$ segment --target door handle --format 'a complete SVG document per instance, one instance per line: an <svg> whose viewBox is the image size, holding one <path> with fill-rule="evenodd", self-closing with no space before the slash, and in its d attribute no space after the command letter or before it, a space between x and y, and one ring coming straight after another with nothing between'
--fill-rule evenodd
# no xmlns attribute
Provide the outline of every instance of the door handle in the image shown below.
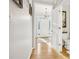
<svg viewBox="0 0 79 59"><path fill-rule="evenodd" d="M57 27L60 29L61 29L61 27Z"/></svg>
<svg viewBox="0 0 79 59"><path fill-rule="evenodd" d="M53 30L50 31L53 32Z"/></svg>
<svg viewBox="0 0 79 59"><path fill-rule="evenodd" d="M61 44L58 45L61 46Z"/></svg>

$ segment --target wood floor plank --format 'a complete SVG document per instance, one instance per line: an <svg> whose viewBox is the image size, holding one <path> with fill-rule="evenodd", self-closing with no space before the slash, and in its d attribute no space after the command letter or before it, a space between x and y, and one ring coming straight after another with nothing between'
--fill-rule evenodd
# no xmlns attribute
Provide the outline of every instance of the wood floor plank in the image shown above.
<svg viewBox="0 0 79 59"><path fill-rule="evenodd" d="M69 51L67 49L63 47L62 50L62 52L61 53L69 59L70 59L70 55L66 52Z"/></svg>

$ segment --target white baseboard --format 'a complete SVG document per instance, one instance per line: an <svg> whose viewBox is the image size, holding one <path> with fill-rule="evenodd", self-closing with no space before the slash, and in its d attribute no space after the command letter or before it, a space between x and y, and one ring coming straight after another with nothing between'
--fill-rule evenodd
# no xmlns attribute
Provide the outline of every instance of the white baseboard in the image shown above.
<svg viewBox="0 0 79 59"><path fill-rule="evenodd" d="M32 52L33 48L34 49L33 47L29 53L29 55L27 59L30 59Z"/></svg>

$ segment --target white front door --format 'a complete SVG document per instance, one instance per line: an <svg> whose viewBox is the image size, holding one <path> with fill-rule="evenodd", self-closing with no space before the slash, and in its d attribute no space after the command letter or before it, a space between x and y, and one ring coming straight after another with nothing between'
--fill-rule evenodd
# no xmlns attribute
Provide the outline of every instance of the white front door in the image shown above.
<svg viewBox="0 0 79 59"><path fill-rule="evenodd" d="M49 26L49 20L47 19L42 19L40 22L40 34L39 32L40 36L49 36L49 31L50 33Z"/></svg>

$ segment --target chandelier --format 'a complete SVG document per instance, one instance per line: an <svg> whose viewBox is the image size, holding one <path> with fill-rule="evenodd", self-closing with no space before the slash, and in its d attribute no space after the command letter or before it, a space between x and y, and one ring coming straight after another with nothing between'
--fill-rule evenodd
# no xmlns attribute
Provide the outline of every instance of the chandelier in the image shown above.
<svg viewBox="0 0 79 59"><path fill-rule="evenodd" d="M61 5L64 0L53 0L53 4L52 2L53 6L53 8L55 8L59 5Z"/></svg>

